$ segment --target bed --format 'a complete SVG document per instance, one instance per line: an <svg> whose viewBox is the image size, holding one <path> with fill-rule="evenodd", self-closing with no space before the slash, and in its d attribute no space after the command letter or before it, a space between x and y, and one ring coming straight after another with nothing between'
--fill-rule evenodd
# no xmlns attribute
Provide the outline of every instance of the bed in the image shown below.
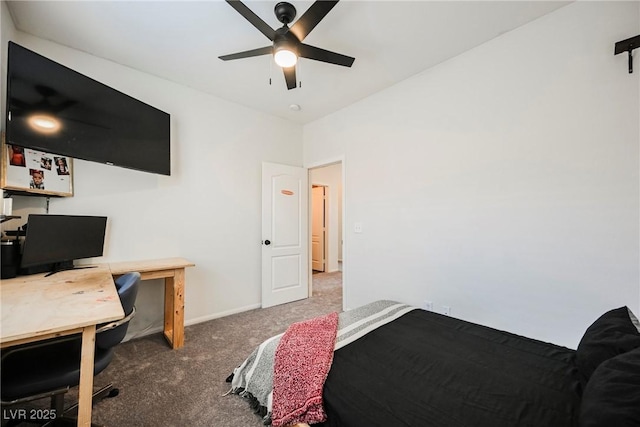
<svg viewBox="0 0 640 427"><path fill-rule="evenodd" d="M577 350L570 349L438 314L393 301L377 301L338 315L334 334L322 339L331 350L326 370L306 373L306 368L319 369L323 356L318 352L305 361L303 349L315 348L315 342L294 341L289 330L262 343L231 375L232 392L247 399L266 425L291 425L297 422L329 427L397 426L472 427L530 426L543 427L640 426L640 324L627 306L608 311L587 328ZM297 411L292 418L274 420L275 407L282 404L283 395L276 390L283 387L295 399L299 391L293 385L279 386L278 376L298 380L308 374L320 383L320 395L313 398L320 406L314 408L312 417L306 418L303 410ZM282 361L279 353L284 340L293 339L293 353ZM330 328L327 319L308 335L313 340ZM289 363L298 364L285 374Z"/></svg>

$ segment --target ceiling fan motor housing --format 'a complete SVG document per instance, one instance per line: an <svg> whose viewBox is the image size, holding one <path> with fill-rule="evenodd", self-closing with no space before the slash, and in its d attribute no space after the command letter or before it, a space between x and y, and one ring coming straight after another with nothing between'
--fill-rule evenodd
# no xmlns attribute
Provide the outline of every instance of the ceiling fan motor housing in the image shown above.
<svg viewBox="0 0 640 427"><path fill-rule="evenodd" d="M275 31L274 43L274 47L277 45L287 44L293 47L299 44L300 40L286 27L282 27Z"/></svg>
<svg viewBox="0 0 640 427"><path fill-rule="evenodd" d="M291 4L287 2L280 2L275 5L274 12L278 20L282 23L286 25L292 22L296 15L296 11L295 7Z"/></svg>

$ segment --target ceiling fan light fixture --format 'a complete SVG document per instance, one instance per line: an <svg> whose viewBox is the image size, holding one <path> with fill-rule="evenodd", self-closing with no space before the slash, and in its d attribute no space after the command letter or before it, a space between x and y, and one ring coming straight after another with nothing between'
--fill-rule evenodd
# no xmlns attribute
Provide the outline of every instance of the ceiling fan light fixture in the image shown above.
<svg viewBox="0 0 640 427"><path fill-rule="evenodd" d="M285 45L284 46L276 47L274 55L274 59L277 65L281 67L286 68L291 67L296 65L298 59L296 54L289 46Z"/></svg>

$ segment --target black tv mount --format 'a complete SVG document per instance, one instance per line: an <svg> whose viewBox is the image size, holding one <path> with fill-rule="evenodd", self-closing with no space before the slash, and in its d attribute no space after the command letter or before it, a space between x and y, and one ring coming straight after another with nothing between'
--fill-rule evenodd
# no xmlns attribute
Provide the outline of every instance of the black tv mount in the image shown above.
<svg viewBox="0 0 640 427"><path fill-rule="evenodd" d="M624 52L628 52L628 67L629 73L633 73L633 60L632 51L635 49L640 47L640 35L624 40L620 41L615 44L614 56Z"/></svg>

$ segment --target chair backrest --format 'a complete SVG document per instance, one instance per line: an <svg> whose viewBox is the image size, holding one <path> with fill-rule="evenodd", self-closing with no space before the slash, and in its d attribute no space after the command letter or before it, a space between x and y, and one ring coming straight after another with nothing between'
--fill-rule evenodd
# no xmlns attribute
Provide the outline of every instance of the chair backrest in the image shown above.
<svg viewBox="0 0 640 427"><path fill-rule="evenodd" d="M125 314L125 316L130 314L133 309L137 295L138 286L141 276L139 272L129 272L116 279L115 283Z"/></svg>
<svg viewBox="0 0 640 427"><path fill-rule="evenodd" d="M137 296L138 288L141 276L139 272L131 272L123 275L116 279L115 284L125 315L128 316L134 309L135 301ZM116 345L124 339L130 322L126 322L113 329L107 330L96 335L96 345L100 348L107 349Z"/></svg>

